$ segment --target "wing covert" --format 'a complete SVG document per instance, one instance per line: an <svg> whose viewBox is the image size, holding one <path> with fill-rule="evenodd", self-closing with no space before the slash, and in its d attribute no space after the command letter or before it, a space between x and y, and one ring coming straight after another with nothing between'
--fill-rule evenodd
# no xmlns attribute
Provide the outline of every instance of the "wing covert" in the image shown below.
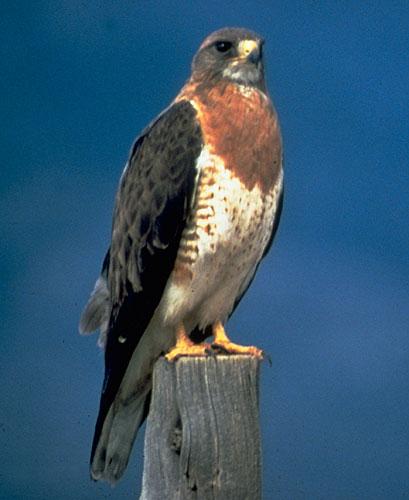
<svg viewBox="0 0 409 500"><path fill-rule="evenodd" d="M196 163L202 147L202 136L200 126L196 119L196 111L188 101L182 101L172 105L151 124L136 141L132 149L130 158L120 181L114 212L108 271L108 284L111 302L111 309L105 355L105 375L99 414L94 437L93 453L107 413L116 395L134 350L148 325L160 300L175 261L181 237L191 205L197 172Z"/></svg>

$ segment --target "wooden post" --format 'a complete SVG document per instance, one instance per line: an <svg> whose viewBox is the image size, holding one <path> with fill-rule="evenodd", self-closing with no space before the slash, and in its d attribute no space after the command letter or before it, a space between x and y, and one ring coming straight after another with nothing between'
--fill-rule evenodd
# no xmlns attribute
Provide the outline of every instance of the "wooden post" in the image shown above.
<svg viewBox="0 0 409 500"><path fill-rule="evenodd" d="M171 364L163 358L159 359L154 368L152 400L145 435L145 456L142 491L140 500L169 500L173 499L220 500L261 499L261 450L258 401L258 388L259 360L249 356L236 356L217 355L204 358L198 357L182 358Z"/></svg>

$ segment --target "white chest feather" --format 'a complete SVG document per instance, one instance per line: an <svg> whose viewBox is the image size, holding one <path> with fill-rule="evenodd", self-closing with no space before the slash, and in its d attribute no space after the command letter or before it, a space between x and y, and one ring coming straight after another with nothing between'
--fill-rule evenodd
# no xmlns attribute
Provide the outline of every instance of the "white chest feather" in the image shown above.
<svg viewBox="0 0 409 500"><path fill-rule="evenodd" d="M252 277L270 237L282 182L281 178L271 193L263 194L257 185L251 191L225 167L222 160L204 149L198 161L199 176L191 214L183 234L174 270L167 285L161 305L161 312L166 323L173 323L183 320L190 329L197 325L203 327L218 320L225 321L233 309L235 301L243 293Z"/></svg>

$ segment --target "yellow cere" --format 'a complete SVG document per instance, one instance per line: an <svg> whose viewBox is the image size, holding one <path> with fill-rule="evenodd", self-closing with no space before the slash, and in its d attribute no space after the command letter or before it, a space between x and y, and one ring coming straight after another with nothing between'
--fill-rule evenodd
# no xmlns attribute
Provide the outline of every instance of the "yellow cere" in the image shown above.
<svg viewBox="0 0 409 500"><path fill-rule="evenodd" d="M254 50L259 50L259 43L254 40L244 40L239 43L238 48L239 55L242 57L246 57Z"/></svg>

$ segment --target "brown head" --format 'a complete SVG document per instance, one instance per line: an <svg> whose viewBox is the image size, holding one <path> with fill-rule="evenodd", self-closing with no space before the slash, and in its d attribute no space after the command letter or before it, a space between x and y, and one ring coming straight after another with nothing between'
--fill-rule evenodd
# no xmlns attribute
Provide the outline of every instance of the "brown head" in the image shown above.
<svg viewBox="0 0 409 500"><path fill-rule="evenodd" d="M209 35L203 42L193 60L191 80L213 83L223 80L228 80L238 84L257 88L265 92L264 68L263 63L263 53L262 49L264 41L260 36L253 32L242 28L223 28Z"/></svg>

